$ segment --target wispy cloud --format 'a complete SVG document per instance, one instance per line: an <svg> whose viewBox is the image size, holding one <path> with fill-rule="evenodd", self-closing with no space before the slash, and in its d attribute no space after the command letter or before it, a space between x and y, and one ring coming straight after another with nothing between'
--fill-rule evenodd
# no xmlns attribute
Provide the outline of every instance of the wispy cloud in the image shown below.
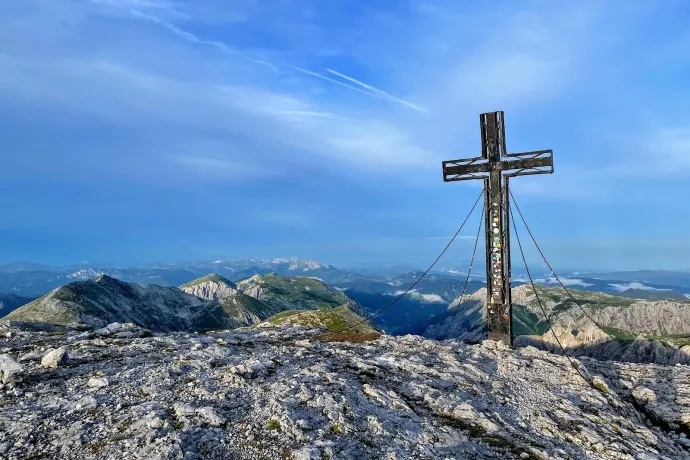
<svg viewBox="0 0 690 460"><path fill-rule="evenodd" d="M584 281L580 279L574 278L560 277L560 281L566 286L571 286L588 287L593 285ZM558 280L554 277L548 277L550 278L534 279L535 283L553 285L559 284Z"/></svg>
<svg viewBox="0 0 690 460"><path fill-rule="evenodd" d="M382 98L390 100L423 113L430 113L427 109L403 100L396 97L386 92L367 84L360 81L354 78L333 70L331 69L326 69L326 71L330 73L353 83L366 89L372 93L381 96Z"/></svg>
<svg viewBox="0 0 690 460"><path fill-rule="evenodd" d="M134 16L141 19L155 23L171 31L174 35L191 43L209 46L216 48L224 52L236 55L239 53L222 42L218 41L202 39L198 37L194 34L183 29L167 21L165 21L155 16L148 14L136 9L131 9L130 13Z"/></svg>
<svg viewBox="0 0 690 460"><path fill-rule="evenodd" d="M128 9L133 8L154 10L175 13L173 14L179 17L189 19L189 17L175 8L175 3L164 0L90 0L92 3L124 9Z"/></svg>
<svg viewBox="0 0 690 460"><path fill-rule="evenodd" d="M428 110L399 99L389 94L351 78L327 69L329 71L366 89L363 89L350 85L317 72L293 65L289 65L290 68L296 71L322 80L341 87L378 99L397 103L423 113L428 113Z"/></svg>
<svg viewBox="0 0 690 460"><path fill-rule="evenodd" d="M383 100L396 103L422 113L430 113L427 109L396 97L384 91L362 82L354 78L330 69L326 69L326 71L365 89L363 90L328 77L324 75L295 65L287 64L288 67L301 73L315 77L336 85L373 97ZM135 9L130 10L132 15L160 25L173 33L180 38L195 44L210 46L218 49L224 52L236 55L240 53L223 42L203 39L192 33L164 20ZM280 71L280 66L263 59L258 58L247 55L242 56L249 61L265 66L275 72ZM138 4L135 0L134 5Z"/></svg>
<svg viewBox="0 0 690 460"><path fill-rule="evenodd" d="M664 289L656 288L637 282L629 282L631 283L617 284L610 284L616 291L622 292L631 289L635 289L651 291L670 291L673 289Z"/></svg>

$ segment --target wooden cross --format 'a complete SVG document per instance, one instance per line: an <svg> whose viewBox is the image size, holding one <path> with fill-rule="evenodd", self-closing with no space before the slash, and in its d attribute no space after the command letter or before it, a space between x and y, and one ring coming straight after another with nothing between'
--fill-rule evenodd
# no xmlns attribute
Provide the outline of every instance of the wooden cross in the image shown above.
<svg viewBox="0 0 690 460"><path fill-rule="evenodd" d="M442 162L444 182L483 179L485 183L485 210L487 286L487 304L488 338L496 341L500 340L509 345L513 343L512 322L510 244L509 221L510 217L509 194L509 178L514 176L554 173L552 150L547 150L510 154L506 150L504 119L503 111L484 113L480 115L480 124L482 143L482 157Z"/></svg>

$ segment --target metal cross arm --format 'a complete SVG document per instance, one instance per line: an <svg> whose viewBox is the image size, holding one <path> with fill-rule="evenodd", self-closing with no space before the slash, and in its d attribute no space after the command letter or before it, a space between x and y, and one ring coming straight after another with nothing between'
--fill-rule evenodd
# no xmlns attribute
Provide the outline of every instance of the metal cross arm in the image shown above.
<svg viewBox="0 0 690 460"><path fill-rule="evenodd" d="M442 161L443 173L443 178L445 182L479 179L488 179L490 171L506 171L504 177L511 177L524 175L545 174L549 174L554 172L553 163L553 154L552 150L543 150L539 151L510 154L504 154L503 158L517 158L514 160L492 161L482 157L467 159ZM512 170L518 170L515 172L506 172Z"/></svg>
<svg viewBox="0 0 690 460"><path fill-rule="evenodd" d="M553 150L543 150L531 152L508 154L506 148L503 112L499 111L480 114L480 123L482 146L482 155L478 157L442 162L443 170L443 178L445 182L479 179L484 181L486 203L485 214L487 281L487 311L488 335L490 340L502 340L507 344L512 344L513 337L512 326L512 312L509 213L509 178L516 176L553 173Z"/></svg>

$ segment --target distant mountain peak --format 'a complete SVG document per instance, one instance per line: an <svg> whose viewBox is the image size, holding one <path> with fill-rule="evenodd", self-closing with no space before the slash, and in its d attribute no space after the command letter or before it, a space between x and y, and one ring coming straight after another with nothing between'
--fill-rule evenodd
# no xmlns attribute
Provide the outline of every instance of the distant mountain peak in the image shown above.
<svg viewBox="0 0 690 460"><path fill-rule="evenodd" d="M274 264L281 264L293 262L292 261L291 259L281 258L275 258L269 261Z"/></svg>
<svg viewBox="0 0 690 460"><path fill-rule="evenodd" d="M218 283L226 285L234 289L237 289L237 286L232 282L220 275L216 273L212 273L191 281L180 286L180 289L188 288L197 285L204 283Z"/></svg>
<svg viewBox="0 0 690 460"><path fill-rule="evenodd" d="M300 270L304 271L324 269L332 268L330 265L322 264L318 262L309 260L303 260L299 261L293 261L287 270L295 271Z"/></svg>

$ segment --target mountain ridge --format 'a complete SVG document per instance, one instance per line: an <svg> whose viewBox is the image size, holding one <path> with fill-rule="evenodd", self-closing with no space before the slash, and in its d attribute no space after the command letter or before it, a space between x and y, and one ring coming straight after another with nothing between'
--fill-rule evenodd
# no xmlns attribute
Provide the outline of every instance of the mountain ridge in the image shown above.
<svg viewBox="0 0 690 460"><path fill-rule="evenodd" d="M280 312L282 310L246 294L239 289L237 285L218 274L213 273L184 284L179 288L184 292L209 301L214 301L218 303L226 314L234 321L236 327L251 325L262 321Z"/></svg>
<svg viewBox="0 0 690 460"><path fill-rule="evenodd" d="M102 327L112 322L131 322L156 331L167 331L232 327L231 323L216 303L206 301L182 291L175 287L165 287L156 285L142 286L117 280L106 275L101 275L91 280L73 282L60 287L3 317L2 321L17 321L42 322L71 327Z"/></svg>

